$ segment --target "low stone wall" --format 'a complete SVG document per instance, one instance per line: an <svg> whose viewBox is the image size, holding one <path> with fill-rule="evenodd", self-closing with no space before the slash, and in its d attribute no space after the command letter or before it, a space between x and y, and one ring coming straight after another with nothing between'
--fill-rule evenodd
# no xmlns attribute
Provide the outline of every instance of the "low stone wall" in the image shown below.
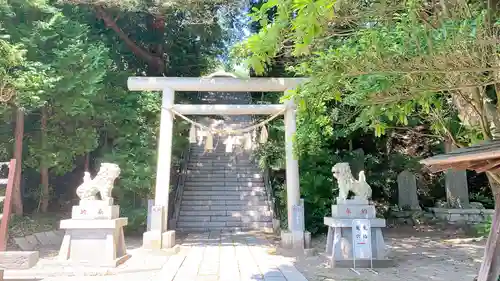
<svg viewBox="0 0 500 281"><path fill-rule="evenodd" d="M432 208L431 208L426 211L391 211L390 215L391 219L389 221L395 224L405 224L416 225L422 223L439 220L440 221L445 221L451 224L478 224L487 221L493 214L495 210L489 209L479 209L475 208L465 209Z"/></svg>
<svg viewBox="0 0 500 281"><path fill-rule="evenodd" d="M459 209L437 208L429 208L437 219L443 220L452 223L475 224L487 221L493 214L495 210L489 209Z"/></svg>

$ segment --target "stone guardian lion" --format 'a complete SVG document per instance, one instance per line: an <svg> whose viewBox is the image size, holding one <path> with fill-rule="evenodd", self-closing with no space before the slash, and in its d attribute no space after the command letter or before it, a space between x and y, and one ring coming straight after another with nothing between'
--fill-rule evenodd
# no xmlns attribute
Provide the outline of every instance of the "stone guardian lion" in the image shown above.
<svg viewBox="0 0 500 281"><path fill-rule="evenodd" d="M76 189L76 193L80 200L98 200L96 195L100 192L101 200L106 201L112 200L112 196L111 193L113 188L113 184L115 180L120 174L120 169L118 165L111 163L102 163L100 168L95 178L93 180L89 173L85 171L84 176L83 183Z"/></svg>
<svg viewBox="0 0 500 281"><path fill-rule="evenodd" d="M349 163L337 163L332 167L332 171L333 175L337 180L339 189L339 198L345 200L346 200L350 190L357 196L367 200L371 198L372 194L372 189L366 181L365 172L360 170L358 180L355 179L352 174L350 168Z"/></svg>

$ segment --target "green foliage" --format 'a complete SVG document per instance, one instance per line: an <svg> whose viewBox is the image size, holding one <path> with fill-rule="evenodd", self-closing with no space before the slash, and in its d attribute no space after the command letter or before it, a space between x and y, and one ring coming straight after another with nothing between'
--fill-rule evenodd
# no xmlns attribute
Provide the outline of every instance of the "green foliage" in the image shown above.
<svg viewBox="0 0 500 281"><path fill-rule="evenodd" d="M458 144L470 144L487 137L485 128L479 126L473 110L466 111L457 105L455 86L459 89L465 84L477 85L489 81L490 77L478 75L473 69L482 67L481 60L487 60L477 39L485 34L485 13L473 6L464 14L461 5L452 6L448 11L451 16L444 18L432 13L427 20L420 18L422 1L382 1L375 3L363 1L263 1L252 10L252 19L259 28L257 32L233 50L233 55L242 59L260 76L278 65L287 64L287 72L271 75L282 76L296 75L308 77L309 81L291 93L298 106L296 148L300 161L302 194L306 201L308 227L314 232L320 229L322 216L328 214L336 183L331 176L331 166L339 161L352 162L352 149L361 148L365 151L365 170L376 199L390 205L395 203L396 180L398 173L405 169L420 173L419 158L441 150L435 144L449 139ZM279 166L283 156L279 143L271 143L279 148L263 147L259 154L262 166ZM393 142L405 143L410 137L417 135L407 147L393 147ZM440 178L425 176L421 181L431 186ZM434 199L424 201L431 205ZM432 197L432 192L424 195Z"/></svg>
<svg viewBox="0 0 500 281"><path fill-rule="evenodd" d="M105 8L125 35L129 35L133 46L102 21L94 9L99 3L88 1L66 3L41 0L20 0L0 2L0 97L0 116L4 121L0 127L0 158L9 158L12 153L12 109L16 106L26 109L24 162L25 170L38 170L43 162L49 169L51 178L52 197L68 192L70 199L74 194L74 189L80 182L84 155L90 155L90 168L93 173L100 162L109 161L117 163L122 170L115 192L123 211L129 218L129 229L141 228L145 223L144 199L152 198L154 190L161 97L159 93L145 92L128 92L127 81L128 76L159 75L136 50L141 50L147 54L160 57L167 65L164 75L175 76L200 76L217 63L214 58L222 53L229 29L223 31L216 21L206 22L202 26L189 24L195 14L198 2L191 0L192 7L175 5L160 6L144 1L108 2ZM175 121L173 143L173 165L177 165L178 157L187 145L186 135L188 128L186 122ZM52 181L73 172L78 180L66 183L64 188ZM31 184L27 196L39 198L38 179L30 179ZM195 100L196 95L192 93L176 94L176 102L185 103ZM47 126L45 131L41 130L42 109L47 109ZM211 5L214 13L222 7L217 1L212 1ZM16 94L5 100L7 89ZM41 142L43 134L47 136L46 143ZM157 55L156 50L164 52Z"/></svg>
<svg viewBox="0 0 500 281"><path fill-rule="evenodd" d="M480 223L475 226L475 230L477 234L478 235L483 236L487 236L490 232L492 223L492 219L490 215L484 222Z"/></svg>

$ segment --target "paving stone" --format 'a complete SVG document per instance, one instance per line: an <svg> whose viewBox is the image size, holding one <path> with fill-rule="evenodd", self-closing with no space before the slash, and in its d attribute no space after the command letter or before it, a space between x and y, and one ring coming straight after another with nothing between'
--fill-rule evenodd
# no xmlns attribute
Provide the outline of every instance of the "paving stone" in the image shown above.
<svg viewBox="0 0 500 281"><path fill-rule="evenodd" d="M31 235L23 237L28 240L27 241L33 245L35 245L35 247L39 245L39 241L37 239L34 235Z"/></svg>
<svg viewBox="0 0 500 281"><path fill-rule="evenodd" d="M59 235L58 235L53 231L47 231L49 232L45 232L45 234L47 237L50 243L50 245L60 245L62 242L63 237Z"/></svg>
<svg viewBox="0 0 500 281"><path fill-rule="evenodd" d="M171 281L173 280L178 271L185 259L185 256L175 255L171 257L170 257L166 264L162 267L161 271L157 274L156 279L156 280Z"/></svg>
<svg viewBox="0 0 500 281"><path fill-rule="evenodd" d="M16 237L15 239L14 237L14 242L24 251L30 251L34 250L37 244L36 243L34 244L30 243L30 241L24 237Z"/></svg>
<svg viewBox="0 0 500 281"><path fill-rule="evenodd" d="M198 277L197 275L196 281L219 281L218 275L199 275Z"/></svg>
<svg viewBox="0 0 500 281"><path fill-rule="evenodd" d="M264 281L286 281L288 280L284 277L276 277L272 276L274 277L264 277Z"/></svg>
<svg viewBox="0 0 500 281"><path fill-rule="evenodd" d="M271 277L283 277L284 279L284 275L277 269L275 270L266 271L262 270L262 271L265 279Z"/></svg>
<svg viewBox="0 0 500 281"><path fill-rule="evenodd" d="M40 233L35 233L34 235L40 244L43 246L51 245L51 241L50 240L47 236L45 232L38 232Z"/></svg>

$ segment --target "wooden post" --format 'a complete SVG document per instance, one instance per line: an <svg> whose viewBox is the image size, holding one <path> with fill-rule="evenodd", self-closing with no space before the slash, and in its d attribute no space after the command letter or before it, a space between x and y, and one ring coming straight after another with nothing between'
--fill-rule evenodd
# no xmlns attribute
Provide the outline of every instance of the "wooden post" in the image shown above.
<svg viewBox="0 0 500 281"><path fill-rule="evenodd" d="M24 132L24 110L17 108L16 113L15 136L14 158L16 162L15 172L16 171L14 182L12 198L12 203L13 213L20 216L23 214L23 208L21 192L22 161L23 142Z"/></svg>
<svg viewBox="0 0 500 281"><path fill-rule="evenodd" d="M47 213L49 202L49 172L48 168L47 157L42 154L40 165L41 189L41 196L39 199L39 207L40 207L39 211L43 213ZM41 141L43 152L44 153L46 152L47 142L47 120L48 118L47 105L44 105L42 109L41 124Z"/></svg>
<svg viewBox="0 0 500 281"><path fill-rule="evenodd" d="M8 225L11 212L12 202L12 198L14 186L15 176L17 173L16 168L17 170L16 159L11 159L9 166L8 181L6 189L6 193L4 203L3 212L3 216L0 222L0 252L6 250L7 241L8 237Z"/></svg>
<svg viewBox="0 0 500 281"><path fill-rule="evenodd" d="M500 258L499 260L500 252L499 238L500 226L500 193L495 193L495 211L492 220L491 228L489 236L486 243L485 248L484 256L479 273L477 281L497 281L499 273L500 265ZM490 184L492 184L489 175L488 177L490 180Z"/></svg>

